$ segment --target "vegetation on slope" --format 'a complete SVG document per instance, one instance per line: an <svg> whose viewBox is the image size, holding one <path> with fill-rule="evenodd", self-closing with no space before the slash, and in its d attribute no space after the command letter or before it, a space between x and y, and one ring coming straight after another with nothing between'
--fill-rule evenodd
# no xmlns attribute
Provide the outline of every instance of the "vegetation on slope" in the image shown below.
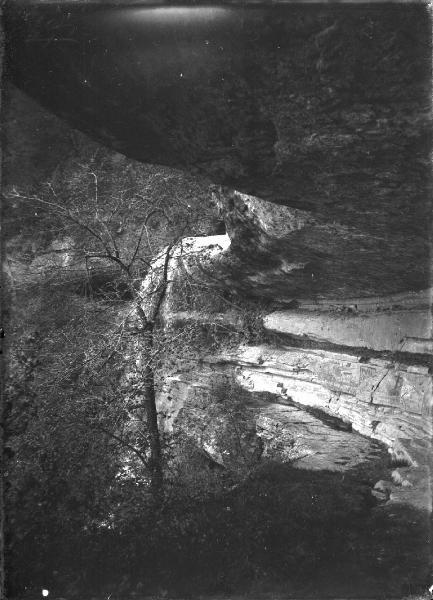
<svg viewBox="0 0 433 600"><path fill-rule="evenodd" d="M416 553L420 515L392 515L372 510L370 487L381 473L362 474L308 473L274 461L262 461L259 454L246 451L252 428L236 386L215 389L209 411L210 418L223 424L217 431L217 448L226 459L222 465L210 459L192 442L187 425L169 436L161 434L163 490L155 502L148 465L149 439L146 412L136 412L141 392L134 379L139 375L136 322L131 316L131 303L151 262L176 236L213 233L220 225L210 206L207 184L164 168L138 165L79 137L78 145L52 173L28 181L10 180L4 190L7 238L5 267L9 310L6 316L8 376L5 410L5 448L8 582L10 595L34 595L42 587L66 598L150 596L269 591L285 594L308 593L322 585L332 588L338 577L345 594L362 589L396 593L425 581L425 560ZM163 380L165 359L194 354L208 338L192 327L168 334L155 328L152 361L156 386ZM205 293L189 288L179 300L179 308L206 309L213 297L214 308L234 301L232 297L217 298L208 288ZM257 312L244 305L251 322L241 334L244 340L256 341L260 333ZM133 264L123 277L114 257Z"/></svg>

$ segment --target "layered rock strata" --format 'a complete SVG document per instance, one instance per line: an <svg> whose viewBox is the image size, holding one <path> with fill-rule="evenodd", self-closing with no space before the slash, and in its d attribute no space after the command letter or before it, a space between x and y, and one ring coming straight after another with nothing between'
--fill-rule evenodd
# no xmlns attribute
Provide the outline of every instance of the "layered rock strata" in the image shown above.
<svg viewBox="0 0 433 600"><path fill-rule="evenodd" d="M431 507L429 477L432 425L431 347L432 339L430 304L431 290L378 297L306 299L293 302L293 308L268 312L263 318L264 332L263 342L257 345L241 345L202 358L197 366L178 364L178 371L168 378L158 401L170 427L188 411L196 412L201 398L212 394L213 378L222 376L234 379L246 393L245 402L254 405L256 433L263 442L265 455L278 448L279 458L308 469L346 470L381 459L381 448L388 447L389 489L383 499L388 502L408 502L421 508ZM195 252L177 254L175 271L183 265L192 273L202 252L206 266L214 265L216 272L229 262L236 250L236 236L232 237L231 245L223 235L217 245L214 238L188 242ZM176 312L173 308L173 296L166 303L166 321L172 324L190 319L205 323L220 322L235 329L242 326L240 316L230 312L212 315L191 311ZM375 496L384 495L383 491L374 490Z"/></svg>
<svg viewBox="0 0 433 600"><path fill-rule="evenodd" d="M291 350L280 351L266 347L241 349L239 354L215 358L194 371L180 371L168 379L159 398L159 406L171 427L185 412L195 414L204 396L212 395L215 375L233 377L251 394L245 403L253 403L257 436L264 442L264 455L290 462L299 468L344 471L358 468L375 471L378 462L389 469L387 476L390 493L386 501L410 504L424 510L431 508L430 472L431 440L431 379L424 369L410 369L401 365L391 373L384 363L375 361L366 368L354 356ZM203 427L209 426L208 414L199 411L196 417ZM395 381L400 378L402 383L399 392L395 393ZM198 432L190 428L190 433L194 438ZM384 450L388 448L388 459L384 459ZM212 454L212 443L205 448ZM253 400L261 396L260 406ZM376 385L383 379L384 387Z"/></svg>

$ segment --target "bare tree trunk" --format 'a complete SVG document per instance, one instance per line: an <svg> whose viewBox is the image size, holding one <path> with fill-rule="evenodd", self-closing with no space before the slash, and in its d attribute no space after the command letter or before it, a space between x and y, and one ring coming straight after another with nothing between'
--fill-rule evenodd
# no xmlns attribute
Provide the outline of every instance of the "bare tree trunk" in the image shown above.
<svg viewBox="0 0 433 600"><path fill-rule="evenodd" d="M151 475L151 484L154 497L158 500L162 496L163 478L161 444L156 405L155 392L155 380L154 373L151 362L153 345L153 323L147 323L142 334L143 348L143 358L145 366L143 373L143 385L144 403L146 407L147 424L148 428L150 451L150 459L149 463Z"/></svg>
<svg viewBox="0 0 433 600"><path fill-rule="evenodd" d="M149 464L153 497L156 502L161 502L163 494L163 474L161 444L161 439L158 422L155 393L155 378L152 364L153 360L154 330L156 322L162 308L167 288L169 263L174 242L166 248L162 273L158 270L154 289L157 293L147 314L142 305L140 295L135 292L132 285L133 292L135 296L137 314L140 320L142 328L141 338L142 342L142 360L144 367L142 372L143 398L146 409L147 424L149 440L150 454Z"/></svg>

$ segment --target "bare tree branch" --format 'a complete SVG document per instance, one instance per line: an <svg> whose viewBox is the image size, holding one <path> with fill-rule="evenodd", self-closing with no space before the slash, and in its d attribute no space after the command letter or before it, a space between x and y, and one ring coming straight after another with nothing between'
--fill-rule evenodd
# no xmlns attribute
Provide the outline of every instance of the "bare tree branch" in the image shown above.
<svg viewBox="0 0 433 600"><path fill-rule="evenodd" d="M155 305L149 318L150 322L154 322L159 314L166 292L167 288L168 281L168 272L169 262L171 257L170 253L175 243L171 243L167 248L165 256L161 286L161 290L158 297Z"/></svg>

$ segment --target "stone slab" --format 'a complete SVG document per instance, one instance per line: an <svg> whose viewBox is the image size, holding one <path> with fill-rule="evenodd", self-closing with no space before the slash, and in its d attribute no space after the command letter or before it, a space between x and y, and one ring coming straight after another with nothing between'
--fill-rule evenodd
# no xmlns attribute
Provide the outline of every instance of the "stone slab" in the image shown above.
<svg viewBox="0 0 433 600"><path fill-rule="evenodd" d="M267 330L331 344L356 348L367 348L372 350L417 353L431 353L433 341L432 336L432 317L429 308L415 310L405 310L358 314L351 314L340 312L314 312L293 310L289 311L275 311L264 317L264 325Z"/></svg>
<svg viewBox="0 0 433 600"><path fill-rule="evenodd" d="M295 348L276 348L264 346L245 346L225 356L226 361L234 365L237 378L240 384L251 391L269 392L294 401L300 405L318 408L331 415L344 419L352 424L353 429L366 436L377 439L403 452L408 462L411 462L412 449L430 442L432 434L432 379L426 368L417 368L401 363L394 363L381 359L374 359L366 363L360 361L360 356L322 350L310 350Z"/></svg>

